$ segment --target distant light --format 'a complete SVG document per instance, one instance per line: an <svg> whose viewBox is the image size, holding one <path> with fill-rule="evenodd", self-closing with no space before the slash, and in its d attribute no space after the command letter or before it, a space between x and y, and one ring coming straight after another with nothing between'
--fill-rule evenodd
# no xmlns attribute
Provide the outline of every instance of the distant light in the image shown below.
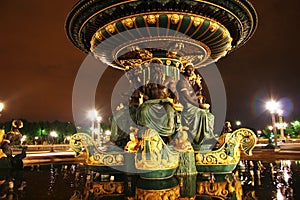
<svg viewBox="0 0 300 200"><path fill-rule="evenodd" d="M102 117L101 116L97 116L97 120L99 123L102 119Z"/></svg>
<svg viewBox="0 0 300 200"><path fill-rule="evenodd" d="M94 109L89 111L88 112L88 116L91 120L95 120L97 118L98 112Z"/></svg>
<svg viewBox="0 0 300 200"><path fill-rule="evenodd" d="M282 123L276 123L276 127L279 129L285 129L286 128L288 124L284 122Z"/></svg>
<svg viewBox="0 0 300 200"><path fill-rule="evenodd" d="M239 126L241 125L241 121L236 121L236 125Z"/></svg>
<svg viewBox="0 0 300 200"><path fill-rule="evenodd" d="M268 126L268 128L270 131L273 130L273 126Z"/></svg>
<svg viewBox="0 0 300 200"><path fill-rule="evenodd" d="M270 102L269 100L266 104L266 109L270 111L272 113L274 113L278 111L280 107L280 106L279 102L272 100Z"/></svg>
<svg viewBox="0 0 300 200"><path fill-rule="evenodd" d="M37 140L38 140L38 136L35 136L34 139Z"/></svg>
<svg viewBox="0 0 300 200"><path fill-rule="evenodd" d="M4 103L0 103L0 113L4 108Z"/></svg>
<svg viewBox="0 0 300 200"><path fill-rule="evenodd" d="M51 131L50 134L51 137L57 137L58 135L56 131Z"/></svg>

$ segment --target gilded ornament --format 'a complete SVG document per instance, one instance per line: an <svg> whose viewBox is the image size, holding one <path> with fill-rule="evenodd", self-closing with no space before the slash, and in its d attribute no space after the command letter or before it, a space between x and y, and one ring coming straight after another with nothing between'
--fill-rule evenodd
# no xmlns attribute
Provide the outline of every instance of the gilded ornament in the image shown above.
<svg viewBox="0 0 300 200"><path fill-rule="evenodd" d="M215 23L211 22L209 28L210 31L212 32L216 31L219 27L219 25Z"/></svg>
<svg viewBox="0 0 300 200"><path fill-rule="evenodd" d="M231 199L232 196L235 196L237 200L242 200L243 194L243 192L240 180L236 179L234 176L232 180L230 180L229 175L225 175L223 181L215 181L212 177L212 180L208 181L201 181L197 182L197 196L212 196L217 197L221 199Z"/></svg>
<svg viewBox="0 0 300 200"><path fill-rule="evenodd" d="M150 24L155 24L156 23L156 19L155 15L148 15L146 21L147 19L147 23Z"/></svg>
<svg viewBox="0 0 300 200"><path fill-rule="evenodd" d="M123 163L124 161L124 156L120 154L118 154L118 156L117 154L115 158L117 162L118 163Z"/></svg>
<svg viewBox="0 0 300 200"><path fill-rule="evenodd" d="M222 39L223 39L230 35L228 30L226 28L222 33Z"/></svg>
<svg viewBox="0 0 300 200"><path fill-rule="evenodd" d="M133 28L134 24L134 20L133 22L132 18L127 18L124 20L122 20L122 24L129 28Z"/></svg>
<svg viewBox="0 0 300 200"><path fill-rule="evenodd" d="M93 190L92 190L94 195L97 196L101 195L118 194L122 194L124 190L124 183L122 182L100 182L98 183L94 183L93 186Z"/></svg>
<svg viewBox="0 0 300 200"><path fill-rule="evenodd" d="M105 165L106 166L117 166L124 165L124 155L118 152L110 152L108 153L98 150L94 141L88 134L84 133L77 133L73 135L72 136L70 140L70 147L76 154L77 155L84 149L86 149L86 160L87 164L92 165L96 165L101 166Z"/></svg>
<svg viewBox="0 0 300 200"><path fill-rule="evenodd" d="M172 24L177 24L179 22L180 18L178 14L172 14L170 19Z"/></svg>
<svg viewBox="0 0 300 200"><path fill-rule="evenodd" d="M236 164L239 162L240 158L240 151L244 152L245 154L250 155L252 154L251 150L255 147L256 141L256 137L254 133L250 130L245 128L242 128L237 130L232 133L226 133L225 140L224 144L218 149L204 154L197 152L195 156L196 160L196 165L202 166L209 165L216 165Z"/></svg>
<svg viewBox="0 0 300 200"><path fill-rule="evenodd" d="M166 63L166 65L170 66L171 64L171 60L167 60Z"/></svg>
<svg viewBox="0 0 300 200"><path fill-rule="evenodd" d="M100 41L103 39L102 35L101 30L98 30L95 34L95 38Z"/></svg>
<svg viewBox="0 0 300 200"><path fill-rule="evenodd" d="M199 55L198 58L201 62L202 61L204 56L203 55Z"/></svg>
<svg viewBox="0 0 300 200"><path fill-rule="evenodd" d="M115 26L116 25L108 24L110 25L106 26L105 30L110 33L112 34L113 33L116 31Z"/></svg>
<svg viewBox="0 0 300 200"><path fill-rule="evenodd" d="M228 44L232 44L231 43L233 39L230 37L227 41L226 43Z"/></svg>
<svg viewBox="0 0 300 200"><path fill-rule="evenodd" d="M204 19L203 19L199 17L194 17L193 24L195 27L196 27L203 23Z"/></svg>
<svg viewBox="0 0 300 200"><path fill-rule="evenodd" d="M4 129L0 129L0 143L3 143L4 139L3 140L5 133ZM7 155L2 151L4 150L0 149L0 158L7 157Z"/></svg>
<svg viewBox="0 0 300 200"><path fill-rule="evenodd" d="M136 199L139 200L168 200L168 199L172 200L179 199L180 197L180 188L178 184L177 186L173 187L173 188L157 190L147 190L139 188L136 189Z"/></svg>
<svg viewBox="0 0 300 200"><path fill-rule="evenodd" d="M128 142L127 143L125 147L124 148L125 151L130 152L137 152L138 146L139 148L139 142L137 132L136 133L135 135L135 132L131 132L129 135L130 137L130 141ZM135 131L137 131L139 130L136 128L137 130Z"/></svg>
<svg viewBox="0 0 300 200"><path fill-rule="evenodd" d="M91 49L91 50L95 48L96 47L94 38L90 41Z"/></svg>

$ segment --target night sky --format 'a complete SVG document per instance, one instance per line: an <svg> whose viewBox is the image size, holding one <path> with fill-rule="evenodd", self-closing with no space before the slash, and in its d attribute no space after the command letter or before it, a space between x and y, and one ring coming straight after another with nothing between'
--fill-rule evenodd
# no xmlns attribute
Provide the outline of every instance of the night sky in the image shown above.
<svg viewBox="0 0 300 200"><path fill-rule="evenodd" d="M32 0L23 1L19 0L1 1L0 12L0 22L1 26L0 37L1 82L0 89L0 100L5 103L5 109L2 113L0 121L23 118L32 121L73 121L72 110L72 91L77 72L86 56L67 39L64 28L66 16L77 0L54 0L50 1ZM263 128L271 122L270 115L265 109L265 102L271 98L280 100L285 115L284 119L288 121L300 115L299 103L300 99L299 87L300 72L298 63L300 42L299 32L300 6L299 0L282 1L278 0L256 0L252 2L257 11L259 18L258 28L251 39L243 46L220 60L216 64L222 76L226 90L227 100L227 119L231 121L240 120L243 126L257 128ZM114 84L123 73L114 69L107 69L99 83L96 98L96 107L100 110L100 114L107 120L110 114L110 94Z"/></svg>

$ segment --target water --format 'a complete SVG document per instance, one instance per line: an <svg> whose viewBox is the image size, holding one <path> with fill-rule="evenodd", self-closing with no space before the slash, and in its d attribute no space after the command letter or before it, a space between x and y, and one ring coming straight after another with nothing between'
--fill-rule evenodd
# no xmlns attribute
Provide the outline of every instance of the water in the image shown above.
<svg viewBox="0 0 300 200"><path fill-rule="evenodd" d="M160 195L166 199L179 199L179 195L182 197L198 199L256 199L269 200L267 199L289 200L300 199L300 161L281 160L283 161L264 162L262 161L241 161L239 165L233 174L221 175L212 174L208 175L188 176L174 177L168 180L152 181L140 179L137 175L131 175L120 173L102 173L89 170L86 166L79 164L67 164L37 165L30 167L26 167L21 171L9 172L1 171L0 190L0 199L28 199L32 200L39 199L75 200L80 199L141 199L142 196L146 199L156 199Z"/></svg>

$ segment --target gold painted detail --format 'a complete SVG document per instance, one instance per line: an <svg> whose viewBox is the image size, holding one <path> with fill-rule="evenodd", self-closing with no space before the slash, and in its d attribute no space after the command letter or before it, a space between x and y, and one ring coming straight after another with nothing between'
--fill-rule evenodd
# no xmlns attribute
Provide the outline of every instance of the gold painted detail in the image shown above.
<svg viewBox="0 0 300 200"><path fill-rule="evenodd" d="M93 193L95 197L97 197L103 195L112 195L116 194L119 195L123 193L124 191L124 183L122 182L97 182L93 183L92 193Z"/></svg>
<svg viewBox="0 0 300 200"><path fill-rule="evenodd" d="M193 18L192 22L193 20L193 24L196 28L197 27L204 22L204 19L200 17L193 17L192 20Z"/></svg>
<svg viewBox="0 0 300 200"><path fill-rule="evenodd" d="M168 15L168 16L170 19L172 24L178 24L179 21L181 21L179 20L183 18L183 15L173 14L172 15ZM170 16L172 17L169 17Z"/></svg>
<svg viewBox="0 0 300 200"><path fill-rule="evenodd" d="M138 138L138 133L139 129L133 126L130 126L130 131L131 131L129 135L130 141L129 140L124 148L124 151L129 152L133 152L135 153L139 147L140 146L140 142Z"/></svg>
<svg viewBox="0 0 300 200"><path fill-rule="evenodd" d="M135 18L127 18L123 20L122 19L122 24L126 26L128 28L133 28L134 24L134 22Z"/></svg>
<svg viewBox="0 0 300 200"><path fill-rule="evenodd" d="M209 28L210 31L213 32L214 32L219 29L219 25L217 23L213 22L211 22Z"/></svg>
<svg viewBox="0 0 300 200"><path fill-rule="evenodd" d="M88 134L84 133L77 133L73 135L72 134L70 141L70 147L77 155L85 149L86 153L86 162L88 165L103 166L115 166L124 165L124 154L119 152L109 152L109 153L98 150L97 146L94 141Z"/></svg>
<svg viewBox="0 0 300 200"><path fill-rule="evenodd" d="M150 24L155 24L156 22L156 16L154 15L147 15L146 18L147 23Z"/></svg>
<svg viewBox="0 0 300 200"><path fill-rule="evenodd" d="M4 141L5 130L4 129L0 129L0 143L1 145ZM2 151L4 150L0 149L0 158L3 158L8 156Z"/></svg>
<svg viewBox="0 0 300 200"><path fill-rule="evenodd" d="M113 34L116 30L115 26L117 25L113 24L108 24L110 25L106 26L105 30L110 33Z"/></svg>
<svg viewBox="0 0 300 200"><path fill-rule="evenodd" d="M147 190L139 188L136 188L136 200L156 200L179 199L180 197L180 189L179 185L175 186L176 187L160 190Z"/></svg>
<svg viewBox="0 0 300 200"><path fill-rule="evenodd" d="M163 16L167 15L170 22L170 24L175 24L173 25L181 24L184 17L185 16L187 16L191 18L191 22L195 27L202 26L205 20L211 22L208 28L212 33L220 28L223 30L223 38L228 37L230 37L230 34L226 27L221 24L213 19L209 18L199 15L188 13L177 13L161 12L157 12L154 14L140 14L129 16L111 22L103 27L101 27L96 31L91 40L92 42L95 37L100 42L104 39L103 37L99 37L99 35L101 35L102 30L106 30L109 33L115 33L117 28L116 27L116 23L120 22L124 25L129 28L133 28L135 23L137 25L136 21L137 17L142 16L147 24L152 25L156 24L160 25L157 23L160 17ZM91 47L91 51L93 51L94 47Z"/></svg>
<svg viewBox="0 0 300 200"><path fill-rule="evenodd" d="M215 62L226 55L232 48L232 39L227 28L213 19L198 15L189 13L175 12L150 12L148 13L136 14L113 21L99 28L92 37L90 41L90 50L96 58L109 63L114 63L113 66L119 69L123 69L128 70L140 66L142 62L146 60L142 55L131 56L121 59L123 53L129 52L124 47L128 47L131 52L135 51L130 48L140 45L136 43L146 42L153 41L152 46L156 42L158 46L157 48L145 49L144 50L151 54L146 55L152 57L152 53L160 49L159 42L164 37L167 44L167 38L174 40L185 40L180 43L188 45L179 52L173 52L171 48L165 57L176 59L181 59L181 57L193 63L198 67L207 65L212 62ZM134 29L143 28L153 27L160 28L160 17L165 18L167 15L168 26L163 28L169 29L173 26L177 26L176 30L172 27L173 31L179 31L186 17L190 18L188 28L182 32L183 35L188 34L186 39L176 37L171 31L166 31L164 35L159 35L161 31L157 30L157 35L152 35L146 31L142 32L138 31L140 39L130 33L122 35L123 28L119 29L116 23L121 23L127 31ZM107 43L102 43L104 41L115 34L121 34L120 45L115 47L109 46L106 48ZM191 44L186 43L188 38L201 47L197 50L195 45L192 49ZM138 22L142 17L144 20L144 27L139 27ZM196 50L202 51L199 49L205 49L204 55ZM104 46L103 46L96 48L101 42ZM112 48L108 53L104 50ZM204 25L208 23L210 24L208 26ZM193 31L192 27L196 27ZM208 59L209 56L213 59ZM170 64L170 61L165 64ZM205 33L210 32L210 34Z"/></svg>
<svg viewBox="0 0 300 200"><path fill-rule="evenodd" d="M255 146L256 142L256 135L250 129L242 128L230 133L226 133L225 140L224 144L218 149L217 150L206 153L197 152L195 156L196 158L196 165L217 165L236 164L239 162L240 158L240 151L241 151L248 155L252 155L252 150Z"/></svg>
<svg viewBox="0 0 300 200"><path fill-rule="evenodd" d="M242 200L243 196L242 186L240 181L235 179L231 180L226 176L224 181L220 182L215 182L214 180L210 181L201 181L197 182L197 196L202 196L206 195L212 197L216 197L222 199L232 199L229 197L235 196L237 200Z"/></svg>
<svg viewBox="0 0 300 200"><path fill-rule="evenodd" d="M124 163L124 158L123 154L106 154L97 152L95 153L89 157L87 161L89 165L97 165L114 166L123 165Z"/></svg>
<svg viewBox="0 0 300 200"><path fill-rule="evenodd" d="M164 142L156 131L152 129L148 129L142 134L142 138L141 145L136 155L135 160L135 165L137 169L146 170L156 170L173 169L178 167L179 163L179 156L178 152L172 152L169 148Z"/></svg>

